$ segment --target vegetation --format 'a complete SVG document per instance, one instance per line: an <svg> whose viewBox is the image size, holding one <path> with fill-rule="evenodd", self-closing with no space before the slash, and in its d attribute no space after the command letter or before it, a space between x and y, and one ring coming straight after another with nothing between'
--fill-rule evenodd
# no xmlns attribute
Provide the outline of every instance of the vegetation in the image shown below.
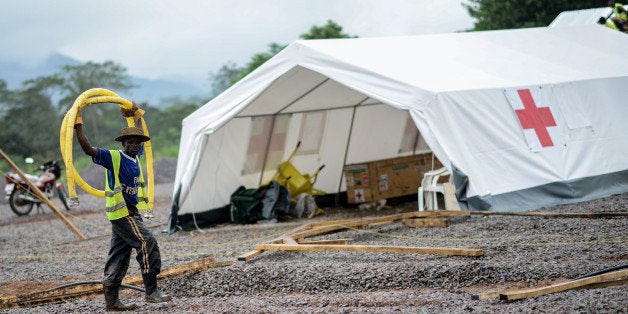
<svg viewBox="0 0 628 314"><path fill-rule="evenodd" d="M94 87L106 88L120 94L134 87L129 83L130 79L124 67L111 61L100 63L88 62L82 65L64 66L58 72L48 76L27 80L16 90L9 90L5 81L0 78L0 125L4 126L0 134L0 141L3 150L19 167L24 167L24 158L33 157L38 164L54 159L60 160L59 133L64 114L72 105L75 99L83 92ZM145 110L154 151L155 158L162 157L177 157L179 139L182 119L198 108L199 104L193 104L174 98L171 107L161 110L144 103L138 105ZM113 139L127 123L120 113L118 105L95 104L82 110L86 131L93 145L108 148L120 148ZM74 156L77 169L92 163L80 150L78 143L74 142ZM0 163L0 170L4 171L8 169L5 163Z"/></svg>
<svg viewBox="0 0 628 314"><path fill-rule="evenodd" d="M222 66L217 73L210 74L210 80L212 83L212 95L218 95L235 83L253 71L285 48L287 46L272 42L269 46L268 51L256 54L252 56L250 61L245 65L241 67L232 62L230 62ZM358 36L352 36L342 32L342 27L329 19L326 24L322 26L311 26L309 33L300 34L300 39L322 39L345 38L355 38Z"/></svg>

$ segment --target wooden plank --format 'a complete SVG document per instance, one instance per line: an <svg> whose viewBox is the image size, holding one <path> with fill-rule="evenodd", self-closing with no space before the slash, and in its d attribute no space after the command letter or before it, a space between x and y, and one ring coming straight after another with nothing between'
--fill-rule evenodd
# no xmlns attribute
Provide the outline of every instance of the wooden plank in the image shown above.
<svg viewBox="0 0 628 314"><path fill-rule="evenodd" d="M468 213L459 211L440 211L436 212L416 212L383 216L367 218L351 219L312 223L302 226L275 239L262 244L279 244L284 242L283 239L287 236L293 239L297 239L299 243L310 237L329 233L350 228L357 228L369 225L381 223L393 223L407 218L420 217L442 217L468 215ZM247 261L261 254L263 250L258 244L255 250L238 257L238 261Z"/></svg>
<svg viewBox="0 0 628 314"><path fill-rule="evenodd" d="M420 212L418 211L400 214L388 215L386 216L370 217L341 220L326 221L320 222L314 222L310 224L311 230L319 227L339 225L355 225L353 224L364 225L373 224L383 222L395 222L403 219L412 218L440 217L463 216L469 215L470 211L456 211L441 210L437 211L424 211Z"/></svg>
<svg viewBox="0 0 628 314"><path fill-rule="evenodd" d="M208 257L197 261L191 262L174 267L168 269L162 270L158 276L159 279L168 279L206 270L210 268L214 268L232 265L233 261L216 262L213 257ZM124 279L123 283L132 285L137 284L143 284L143 277L140 275L134 275L136 276L131 276Z"/></svg>
<svg viewBox="0 0 628 314"><path fill-rule="evenodd" d="M603 288L607 287L624 285L628 284L628 279L618 279L620 280L603 281L605 282L603 282L589 284L575 289L590 289Z"/></svg>
<svg viewBox="0 0 628 314"><path fill-rule="evenodd" d="M606 281L588 284L575 288L576 289L592 289L623 285L628 284L628 279L620 279L616 280ZM518 290L499 291L493 292L477 295L473 295L471 299L478 300L485 300L493 298L498 298L501 294L505 294L509 291L518 291L522 289L516 289Z"/></svg>
<svg viewBox="0 0 628 314"><path fill-rule="evenodd" d="M403 222L404 226L409 227L448 227L450 223L449 219L445 218L413 218L411 219L405 219L401 222Z"/></svg>
<svg viewBox="0 0 628 314"><path fill-rule="evenodd" d="M403 219L416 218L439 218L446 217L465 216L469 216L471 212L467 211L462 211L440 210L431 210L427 211L416 211L410 212L403 214Z"/></svg>
<svg viewBox="0 0 628 314"><path fill-rule="evenodd" d="M62 302L74 299L83 296L102 293L102 284L97 284L89 283L89 284L70 287L65 289L43 291L20 295L9 296L0 298L0 308L2 309L19 307L24 306L31 306ZM232 265L232 261L217 262L211 257L210 257L164 270L157 277L161 279L172 278L212 268ZM132 285L141 284L143 280L141 275L137 275L126 278L123 283Z"/></svg>
<svg viewBox="0 0 628 314"><path fill-rule="evenodd" d="M628 276L628 269L622 270L589 277L577 280L569 281L548 286L507 291L499 294L500 299L509 301L538 296L574 289L584 286L623 278Z"/></svg>
<svg viewBox="0 0 628 314"><path fill-rule="evenodd" d="M289 231L285 234L279 237L270 240L263 243L283 243L283 238L289 234L309 229L311 228L310 224L307 224L300 226ZM237 260L246 262L260 255L263 251L261 250L254 250L237 257Z"/></svg>
<svg viewBox="0 0 628 314"><path fill-rule="evenodd" d="M381 221L370 223L369 223L363 226L376 226L381 225L392 224L403 219L397 219L395 220L387 220Z"/></svg>
<svg viewBox="0 0 628 314"><path fill-rule="evenodd" d="M468 256L483 256L483 250L460 248L438 247L408 247L386 246L364 245L318 245L302 244L298 245L276 244L257 244L255 249L266 250L304 251L312 252L329 251L344 251L367 252L382 252L405 253L430 254L445 255Z"/></svg>
<svg viewBox="0 0 628 314"><path fill-rule="evenodd" d="M353 218L355 219L335 220L329 221L313 222L309 225L313 228L317 227L333 225L345 223L350 223L364 219L362 218Z"/></svg>
<svg viewBox="0 0 628 314"><path fill-rule="evenodd" d="M477 300L485 300L494 298L498 298L501 292L497 291L499 292L494 292L486 293L478 295L474 295L473 294L472 299Z"/></svg>
<svg viewBox="0 0 628 314"><path fill-rule="evenodd" d="M0 155L7 163L20 177L29 187L31 191L35 193L39 199L40 199L50 207L55 213L68 227L78 238L82 240L86 240L85 236L80 232L50 200L40 189L31 182L13 161L0 149Z"/></svg>
<svg viewBox="0 0 628 314"><path fill-rule="evenodd" d="M514 216L535 217L558 218L601 218L624 217L628 217L628 212L604 212L582 213L557 213L535 212L504 212L482 211L462 211L472 215L478 215L489 216L493 215Z"/></svg>
<svg viewBox="0 0 628 314"><path fill-rule="evenodd" d="M348 244L348 242L354 240L351 238L345 238L343 239L322 240L304 240L296 241L300 244L315 244L326 245L335 244L344 245Z"/></svg>
<svg viewBox="0 0 628 314"><path fill-rule="evenodd" d="M456 212L450 211L426 211L422 212L415 211L406 213L389 215L384 216L366 217L350 219L341 220L337 220L318 222L314 222L310 224L312 228L342 224L351 224L355 223L372 224L379 222L388 222L392 221L394 222L398 221L402 219L411 218L436 217L450 216L465 215L465 213Z"/></svg>
<svg viewBox="0 0 628 314"><path fill-rule="evenodd" d="M331 233L336 231L343 230L349 228L356 228L362 225L348 224L349 225L341 224L338 225L333 225L314 228L300 232L290 235L292 237L296 239L304 239L310 237Z"/></svg>
<svg viewBox="0 0 628 314"><path fill-rule="evenodd" d="M340 230L351 228L357 228L371 224L386 222L392 223L397 221L401 221L404 217L404 214L395 214L397 215L392 215L370 218L366 218L348 222L338 223L331 223L327 225L316 227L296 233L288 234L293 238L305 238L309 237L328 233Z"/></svg>
<svg viewBox="0 0 628 314"><path fill-rule="evenodd" d="M261 250L254 250L239 256L237 258L238 261L248 261L260 255L263 251Z"/></svg>
<svg viewBox="0 0 628 314"><path fill-rule="evenodd" d="M175 267L163 270L162 270L158 276L159 279L169 279L178 277L189 274L203 271L211 268L215 268L229 266L233 264L233 261L216 261L213 257L209 257L200 260L188 263ZM139 281L138 283L142 282L142 277L137 275Z"/></svg>
<svg viewBox="0 0 628 314"><path fill-rule="evenodd" d="M291 236L295 234L303 231L312 229L312 227L310 223L307 224L303 225L293 229L282 235L270 241L263 242L266 243L281 243L281 242L277 240L281 240L285 237L288 236L294 239L297 237Z"/></svg>
<svg viewBox="0 0 628 314"><path fill-rule="evenodd" d="M448 217L466 215L474 215L491 216L495 215L508 216L536 217L557 218L603 218L624 217L628 217L628 212L604 212L582 213L558 213L536 212L514 212L492 211L460 211L439 210L435 211L418 211L405 213L404 218L440 217Z"/></svg>
<svg viewBox="0 0 628 314"><path fill-rule="evenodd" d="M300 244L292 238L290 237L283 237L283 239L282 239L284 244L296 245Z"/></svg>

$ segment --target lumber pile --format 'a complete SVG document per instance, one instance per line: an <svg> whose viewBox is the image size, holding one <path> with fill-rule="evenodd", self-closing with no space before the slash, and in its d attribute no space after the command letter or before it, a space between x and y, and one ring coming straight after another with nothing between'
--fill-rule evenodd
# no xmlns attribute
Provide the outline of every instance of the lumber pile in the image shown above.
<svg viewBox="0 0 628 314"><path fill-rule="evenodd" d="M356 229L374 225L389 224L401 222L408 227L449 227L448 217L469 215L469 212L459 211L423 211L377 217L352 219L310 223L292 230L281 236L266 242L255 245L255 250L237 257L239 261L248 261L258 256L264 251L276 250L289 251L303 251L312 252L335 251L370 252L381 252L427 254L449 255L456 256L483 256L483 251L478 249L447 247L417 247L395 246L365 245L353 245L347 244L351 239L314 241L306 240L307 238L349 229Z"/></svg>
<svg viewBox="0 0 628 314"><path fill-rule="evenodd" d="M386 252L475 256L483 255L482 250L468 249L464 248L410 247L348 245L349 240L338 242L323 242L313 243L306 238L349 229L362 228L367 226L396 223L401 221L407 227L449 227L449 217L474 215L483 216L493 216L497 215L512 216L558 218L596 218L627 217L628 213L623 212L597 213L554 213L532 212L505 212L483 211L439 210L435 211L421 211L377 217L352 219L309 223L294 229L279 237L256 245L255 249L238 257L238 261L248 261L258 256L264 251L272 250L295 251L350 251L373 252Z"/></svg>

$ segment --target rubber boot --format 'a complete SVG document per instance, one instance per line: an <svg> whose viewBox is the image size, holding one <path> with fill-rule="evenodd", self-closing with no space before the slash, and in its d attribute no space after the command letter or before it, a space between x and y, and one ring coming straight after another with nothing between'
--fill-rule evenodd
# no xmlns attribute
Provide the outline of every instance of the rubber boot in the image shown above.
<svg viewBox="0 0 628 314"><path fill-rule="evenodd" d="M145 288L145 301L148 303L157 303L170 301L172 299L171 296L166 295L161 292L157 287L157 275L154 273L150 273L146 274L142 274Z"/></svg>
<svg viewBox="0 0 628 314"><path fill-rule="evenodd" d="M127 305L123 304L119 299L119 286L115 287L111 286L103 286L103 288L106 304L105 311L127 311L136 309L138 307L134 304Z"/></svg>

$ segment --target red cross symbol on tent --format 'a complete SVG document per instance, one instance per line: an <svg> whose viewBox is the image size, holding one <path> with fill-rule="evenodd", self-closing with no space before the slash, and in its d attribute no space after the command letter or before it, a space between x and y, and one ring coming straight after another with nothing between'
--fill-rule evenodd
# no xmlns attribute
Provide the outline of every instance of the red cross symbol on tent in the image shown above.
<svg viewBox="0 0 628 314"><path fill-rule="evenodd" d="M524 106L524 109L519 109L515 111L521 123L523 129L534 129L535 133L543 147L554 146L553 142L547 128L551 126L556 126L556 123L549 107L537 107L529 89L523 89L521 90L517 90L519 96Z"/></svg>

